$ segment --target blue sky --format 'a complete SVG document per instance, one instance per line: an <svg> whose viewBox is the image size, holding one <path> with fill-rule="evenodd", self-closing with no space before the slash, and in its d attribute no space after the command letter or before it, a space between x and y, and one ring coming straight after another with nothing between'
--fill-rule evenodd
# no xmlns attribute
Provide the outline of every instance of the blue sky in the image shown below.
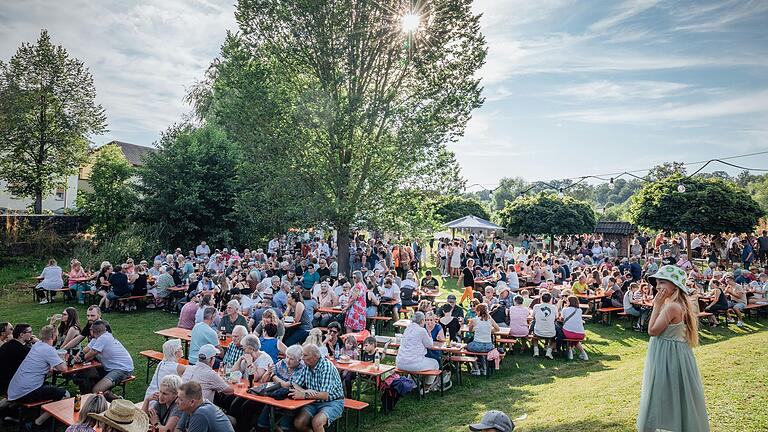
<svg viewBox="0 0 768 432"><path fill-rule="evenodd" d="M476 0L475 11L483 13L482 26L489 45L488 64L480 71L487 103L475 113L462 140L452 145L468 183L493 187L502 176L522 176L530 181L647 168L665 160L696 161L768 149L768 0L679 1L505 0ZM7 0L0 2L0 58L8 60L21 42L35 40L41 28L48 28L55 42L64 45L72 55L86 62L94 76L100 101L107 110L110 132L93 140L98 144L114 139L150 145L167 126L180 119L190 110L182 98L217 54L226 30L235 28L232 1L204 0L124 1L111 0L33 1ZM768 168L768 155L730 161L751 167Z"/></svg>

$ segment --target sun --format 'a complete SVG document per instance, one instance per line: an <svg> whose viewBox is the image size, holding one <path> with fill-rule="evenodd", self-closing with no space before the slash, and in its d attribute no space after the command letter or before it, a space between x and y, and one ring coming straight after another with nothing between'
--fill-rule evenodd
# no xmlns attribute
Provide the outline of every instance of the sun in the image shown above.
<svg viewBox="0 0 768 432"><path fill-rule="evenodd" d="M410 12L403 15L401 19L401 28L404 33L411 33L415 32L419 29L420 23L420 19L419 15Z"/></svg>

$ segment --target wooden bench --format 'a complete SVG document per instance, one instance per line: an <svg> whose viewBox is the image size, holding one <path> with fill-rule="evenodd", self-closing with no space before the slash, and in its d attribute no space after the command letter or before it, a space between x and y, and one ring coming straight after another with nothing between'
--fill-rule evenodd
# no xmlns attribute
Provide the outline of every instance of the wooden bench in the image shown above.
<svg viewBox="0 0 768 432"><path fill-rule="evenodd" d="M352 399L346 398L344 400L344 407L345 411L344 416L344 430L348 432L348 428L346 410L356 411L355 431L359 430L360 420L360 413L370 405L368 403Z"/></svg>
<svg viewBox="0 0 768 432"><path fill-rule="evenodd" d="M768 310L768 304L756 304L752 303L754 304L749 304L745 306L743 310L746 314L751 316L752 312L754 312L758 317L762 311L765 310L763 309Z"/></svg>
<svg viewBox="0 0 768 432"><path fill-rule="evenodd" d="M126 302L142 300L147 300L155 298L150 294L145 294L147 295L134 296L120 297L114 300L110 300L110 302L114 302L119 305L125 305Z"/></svg>
<svg viewBox="0 0 768 432"><path fill-rule="evenodd" d="M43 401L23 403L17 403L18 413L18 417L19 421L23 424L25 418L24 415L24 411L28 411L35 410L35 416L39 415L41 407L46 404L53 402L53 400L43 400Z"/></svg>
<svg viewBox="0 0 768 432"><path fill-rule="evenodd" d="M466 356L473 356L477 358L477 359L482 358L486 359L486 376L488 379L495 369L487 360L487 352L475 352L469 351L465 349L458 352L457 355ZM505 356L505 352L500 352L499 357L500 355L500 360L503 360Z"/></svg>
<svg viewBox="0 0 768 432"><path fill-rule="evenodd" d="M605 308L600 308L596 311L604 315L607 315L607 324L610 325L611 323L611 319L613 312L622 312L623 314L623 307L603 307Z"/></svg>
<svg viewBox="0 0 768 432"><path fill-rule="evenodd" d="M115 387L120 387L121 389L121 395L124 399L125 398L126 388L126 384L130 382L135 380L137 378L133 375L130 376L119 383L116 384Z"/></svg>
<svg viewBox="0 0 768 432"><path fill-rule="evenodd" d="M382 316L375 316L373 317L367 317L366 320L372 322L375 329L376 334L380 334L382 329L382 323L386 323L392 320L392 317Z"/></svg>
<svg viewBox="0 0 768 432"><path fill-rule="evenodd" d="M415 372L411 371L407 371L396 368L395 372L401 375L409 375L414 376L419 378L417 380L419 388L418 390L419 400L421 400L423 396L420 390L423 388L423 383L421 382L425 377L430 376L435 376L440 382L440 392L441 398L444 394L444 386L442 378L443 374L443 371L439 369L433 370L427 370Z"/></svg>
<svg viewBox="0 0 768 432"><path fill-rule="evenodd" d="M150 371L151 367L157 364L163 360L163 353L153 350L145 350L138 353L147 358L147 365L146 384L148 384L151 376ZM188 365L188 360L183 358L178 359L178 363L185 365Z"/></svg>
<svg viewBox="0 0 768 432"><path fill-rule="evenodd" d="M50 290L39 288L33 288L32 293L34 302L37 303L37 291L43 291L45 295L45 299L49 302L53 302L53 298L50 293L59 293L59 292L64 294L64 300L75 299L76 297L72 290L68 287L64 287L59 289Z"/></svg>
<svg viewBox="0 0 768 432"><path fill-rule="evenodd" d="M462 365L468 365L471 369L472 364L477 362L477 357L471 356L456 355L448 356L448 361L456 364L457 374L457 381L459 385L462 383L462 378L461 369Z"/></svg>

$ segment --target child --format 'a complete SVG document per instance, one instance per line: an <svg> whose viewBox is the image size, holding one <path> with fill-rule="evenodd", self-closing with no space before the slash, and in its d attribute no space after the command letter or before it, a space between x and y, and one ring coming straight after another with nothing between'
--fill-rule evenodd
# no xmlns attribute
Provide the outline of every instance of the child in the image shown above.
<svg viewBox="0 0 768 432"><path fill-rule="evenodd" d="M345 310L347 307L349 302L351 285L350 287L348 283L343 286L342 292L339 296L339 303L341 310Z"/></svg>
<svg viewBox="0 0 768 432"><path fill-rule="evenodd" d="M363 345L363 349L360 357L361 361L370 362L374 362L375 358L377 343L375 337L367 337L364 341ZM380 361L383 360L385 354L380 354Z"/></svg>
<svg viewBox="0 0 768 432"><path fill-rule="evenodd" d="M347 335L344 339L344 347L341 351L341 355L348 356L350 360L357 360L359 356L356 339L354 335ZM344 386L346 397L351 397L352 387L352 383L356 376L355 372L347 371L343 371L341 376Z"/></svg>
<svg viewBox="0 0 768 432"><path fill-rule="evenodd" d="M276 338L278 328L276 324L272 323L269 323L263 326L264 331L262 335L259 339L261 344L261 350L268 354L272 358L274 363L278 363L278 352L285 352L287 348L282 342Z"/></svg>

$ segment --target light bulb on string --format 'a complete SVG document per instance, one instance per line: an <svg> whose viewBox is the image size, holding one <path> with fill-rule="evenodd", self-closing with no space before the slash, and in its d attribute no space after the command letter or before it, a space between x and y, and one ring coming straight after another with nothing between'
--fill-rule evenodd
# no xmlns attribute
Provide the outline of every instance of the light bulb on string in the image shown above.
<svg viewBox="0 0 768 432"><path fill-rule="evenodd" d="M563 188L559 188L558 195L559 198L562 198L564 195Z"/></svg>
<svg viewBox="0 0 768 432"><path fill-rule="evenodd" d="M612 190L615 188L614 179L615 178L611 177L609 182L608 187L611 191Z"/></svg>
<svg viewBox="0 0 768 432"><path fill-rule="evenodd" d="M685 186L682 183L678 185L677 190L680 193L684 193L686 190Z"/></svg>

